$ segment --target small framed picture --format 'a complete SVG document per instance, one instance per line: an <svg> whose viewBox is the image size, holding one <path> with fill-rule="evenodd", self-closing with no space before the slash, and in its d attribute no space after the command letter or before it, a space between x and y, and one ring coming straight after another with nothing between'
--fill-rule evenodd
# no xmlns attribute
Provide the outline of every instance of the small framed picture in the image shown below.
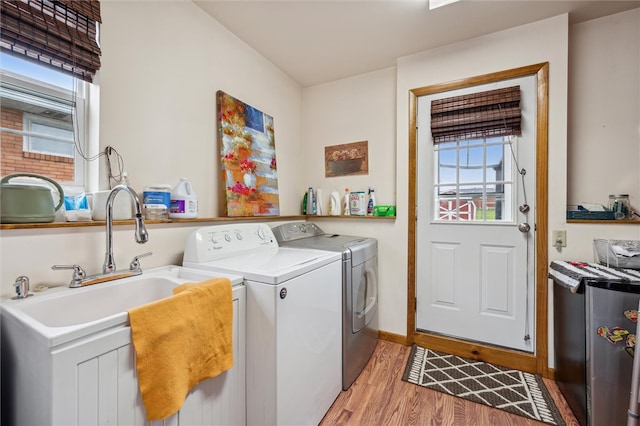
<svg viewBox="0 0 640 426"><path fill-rule="evenodd" d="M356 142L325 147L325 177L333 177L349 175L359 175L368 174L368 141Z"/></svg>

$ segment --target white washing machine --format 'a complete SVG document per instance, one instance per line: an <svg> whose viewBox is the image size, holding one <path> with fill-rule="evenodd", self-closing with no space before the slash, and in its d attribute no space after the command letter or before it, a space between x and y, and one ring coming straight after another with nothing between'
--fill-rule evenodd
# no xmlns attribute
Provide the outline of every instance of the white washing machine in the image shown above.
<svg viewBox="0 0 640 426"><path fill-rule="evenodd" d="M340 253L309 249L305 250L279 247L269 225L257 223L240 223L200 228L189 236L185 249L183 266L243 275L247 291L247 373L247 423L251 425L317 425L341 391L341 369L342 277Z"/></svg>

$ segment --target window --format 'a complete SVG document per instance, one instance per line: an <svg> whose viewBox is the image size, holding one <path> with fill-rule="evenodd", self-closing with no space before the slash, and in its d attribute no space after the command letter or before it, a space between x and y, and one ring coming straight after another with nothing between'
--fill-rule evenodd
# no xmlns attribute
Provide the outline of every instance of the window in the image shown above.
<svg viewBox="0 0 640 426"><path fill-rule="evenodd" d="M513 195L513 172L510 136L485 139L476 139L441 143L434 146L434 220L458 221L513 222L512 204Z"/></svg>
<svg viewBox="0 0 640 426"><path fill-rule="evenodd" d="M0 4L0 100L2 104L0 124L2 139L0 172L4 175L19 172L29 172L45 175L59 182L84 188L86 180L84 166L86 157L82 153L87 152L87 115L89 86L100 67L99 31L101 22L100 3L96 0L2 0Z"/></svg>
<svg viewBox="0 0 640 426"><path fill-rule="evenodd" d="M86 181L84 161L78 152L88 152L85 122L87 103L88 83L50 68L1 53L0 58L1 63L0 100L2 107L2 115L0 124L2 132L1 165L2 175L25 172L45 175L66 186L84 187Z"/></svg>

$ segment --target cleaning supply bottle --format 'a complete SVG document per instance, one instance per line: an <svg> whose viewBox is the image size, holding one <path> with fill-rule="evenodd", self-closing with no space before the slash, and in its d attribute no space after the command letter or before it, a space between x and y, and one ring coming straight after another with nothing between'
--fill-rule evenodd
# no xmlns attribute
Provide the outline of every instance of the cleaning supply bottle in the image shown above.
<svg viewBox="0 0 640 426"><path fill-rule="evenodd" d="M308 192L304 192L306 193L304 194L301 208L302 210L302 214L305 215L307 214L307 206Z"/></svg>
<svg viewBox="0 0 640 426"><path fill-rule="evenodd" d="M350 188L345 188L344 199L344 206L343 215L350 215L349 194L350 196L349 189Z"/></svg>
<svg viewBox="0 0 640 426"><path fill-rule="evenodd" d="M191 185L190 181L186 178L181 178L179 183L175 186L171 192L171 196L169 214L169 218L182 219L197 218L198 208L198 204L197 197Z"/></svg>
<svg viewBox="0 0 640 426"><path fill-rule="evenodd" d="M313 209L314 203L314 199L313 188L309 186L306 199L306 209L305 213L306 215L310 215L314 214Z"/></svg>
<svg viewBox="0 0 640 426"><path fill-rule="evenodd" d="M334 190L331 194L330 201L330 209L329 214L332 215L340 215L341 205L341 201L339 192L335 191Z"/></svg>
<svg viewBox="0 0 640 426"><path fill-rule="evenodd" d="M368 192L369 196L367 206L367 216L373 216L374 212L374 208L376 204L375 199L374 189L375 188L371 187Z"/></svg>
<svg viewBox="0 0 640 426"><path fill-rule="evenodd" d="M325 214L325 210L322 201L323 198L322 191L319 187L317 190L316 188L316 195L315 199L316 205L316 209L315 214L318 215L323 215Z"/></svg>
<svg viewBox="0 0 640 426"><path fill-rule="evenodd" d="M317 190L315 190L315 191L311 193L313 194L312 201L312 210L311 214L316 215L317 213Z"/></svg>

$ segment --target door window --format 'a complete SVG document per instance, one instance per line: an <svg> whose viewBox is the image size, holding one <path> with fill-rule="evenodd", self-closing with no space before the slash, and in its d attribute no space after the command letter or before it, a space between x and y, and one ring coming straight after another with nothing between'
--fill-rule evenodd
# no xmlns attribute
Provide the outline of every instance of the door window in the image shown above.
<svg viewBox="0 0 640 426"><path fill-rule="evenodd" d="M434 200L433 221L461 222L513 223L513 165L511 153L512 145L510 136L467 140L434 144L434 175L433 193Z"/></svg>

